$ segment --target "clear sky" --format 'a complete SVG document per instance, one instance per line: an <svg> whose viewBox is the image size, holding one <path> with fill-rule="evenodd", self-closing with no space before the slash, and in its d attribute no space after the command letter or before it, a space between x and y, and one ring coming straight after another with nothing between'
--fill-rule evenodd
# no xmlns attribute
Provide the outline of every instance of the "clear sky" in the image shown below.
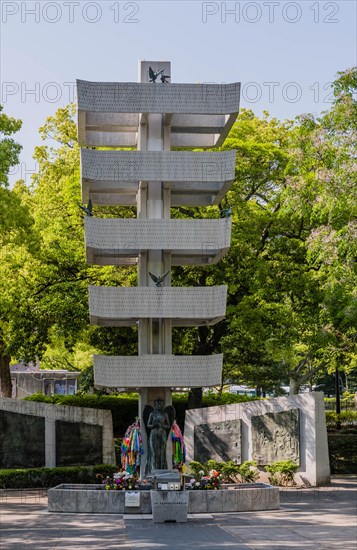
<svg viewBox="0 0 357 550"><path fill-rule="evenodd" d="M12 175L12 181L22 177L29 183L31 171L35 169L32 153L35 145L40 144L38 129L50 114L73 99L74 83L77 78L102 81L137 81L138 59L172 61L172 82L242 82L241 106L251 108L259 115L265 110L280 118L292 118L298 114L308 112L317 113L329 107L330 95L329 84L338 72L356 64L356 0L318 1L314 0L286 1L273 0L224 2L195 0L183 1L125 1L105 0L9 1L1 0L1 101L7 114L23 120L23 127L16 137L23 146L21 162Z"/></svg>

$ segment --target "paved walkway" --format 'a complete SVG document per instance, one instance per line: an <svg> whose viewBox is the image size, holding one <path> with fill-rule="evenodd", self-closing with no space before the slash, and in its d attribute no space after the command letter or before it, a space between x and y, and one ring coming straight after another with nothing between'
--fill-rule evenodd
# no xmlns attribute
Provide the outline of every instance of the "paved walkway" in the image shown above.
<svg viewBox="0 0 357 550"><path fill-rule="evenodd" d="M149 519L134 519L127 515L56 514L47 512L46 491L3 491L0 500L1 509L0 522L0 550L36 550L49 549L70 550L79 548L159 550L282 550L290 549L319 550L339 549L356 550L357 530L356 510L357 498L357 479L352 476L334 477L331 487L315 489L289 489L281 491L281 509L277 511L234 513L190 516L187 524L155 524Z"/></svg>

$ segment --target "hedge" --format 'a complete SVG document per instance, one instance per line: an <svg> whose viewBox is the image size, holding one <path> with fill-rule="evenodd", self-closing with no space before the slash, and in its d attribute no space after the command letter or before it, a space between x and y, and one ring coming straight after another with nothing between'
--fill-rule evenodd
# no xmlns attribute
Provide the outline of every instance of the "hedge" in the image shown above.
<svg viewBox="0 0 357 550"><path fill-rule="evenodd" d="M63 405L84 407L104 409L112 411L114 437L122 437L128 427L135 419L138 413L138 395L137 393L114 396L90 394L80 395L58 395L46 396L41 393L37 393L25 398L26 400ZM203 396L203 405L204 407L221 405L255 400L258 398L249 396L224 393L220 396L212 393L208 393ZM185 412L188 408L187 404L188 396L187 392L179 394L173 394L173 402L176 412L176 418L179 425L183 430L184 424Z"/></svg>
<svg viewBox="0 0 357 550"><path fill-rule="evenodd" d="M330 410L325 411L326 417L327 428L329 429L334 427L338 420L342 425L349 426L347 425L354 426L357 422L357 411L352 410L348 409L350 410L345 410L338 414L334 411Z"/></svg>
<svg viewBox="0 0 357 550"><path fill-rule="evenodd" d="M345 392L340 398L340 402L341 410L345 409L354 409L355 407L355 397L353 393L346 394ZM325 409L328 410L335 410L336 406L336 397L333 397L329 398L325 397L324 399L325 405Z"/></svg>
<svg viewBox="0 0 357 550"><path fill-rule="evenodd" d="M41 393L37 393L25 398L25 400L44 402L52 404L101 409L112 411L114 437L123 437L127 428L134 420L138 413L138 394L121 396L91 395L58 395L46 396Z"/></svg>
<svg viewBox="0 0 357 550"><path fill-rule="evenodd" d="M357 434L348 434L335 432L337 433L328 433L328 442L331 472L333 474L357 474Z"/></svg>
<svg viewBox="0 0 357 550"><path fill-rule="evenodd" d="M102 465L66 467L21 469L12 469L0 470L0 489L47 488L56 486L63 483L81 483L85 484L92 483L98 483L96 474L100 473L105 476L113 474L118 469L117 466L100 464Z"/></svg>

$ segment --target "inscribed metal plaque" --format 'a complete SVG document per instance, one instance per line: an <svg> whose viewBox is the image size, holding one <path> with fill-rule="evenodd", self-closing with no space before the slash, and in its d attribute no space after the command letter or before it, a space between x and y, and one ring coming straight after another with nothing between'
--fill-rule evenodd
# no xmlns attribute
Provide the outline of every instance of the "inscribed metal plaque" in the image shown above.
<svg viewBox="0 0 357 550"><path fill-rule="evenodd" d="M281 412L269 413L251 418L252 440L252 459L261 465L266 465L276 461L282 461L291 460L300 465L300 426L299 409L291 409Z"/></svg>
<svg viewBox="0 0 357 550"><path fill-rule="evenodd" d="M103 460L102 445L102 426L89 424L81 422L56 421L56 462L57 466L89 465L97 464L101 464Z"/></svg>
<svg viewBox="0 0 357 550"><path fill-rule="evenodd" d="M140 507L140 491L125 491L125 507Z"/></svg>
<svg viewBox="0 0 357 550"><path fill-rule="evenodd" d="M6 411L0 411L0 468L19 468L40 467L45 466L45 418L36 416L17 413Z"/></svg>
<svg viewBox="0 0 357 550"><path fill-rule="evenodd" d="M240 463L241 461L241 420L238 419L195 426L194 431L194 460L202 462L205 462L211 459L219 461L227 461L231 460Z"/></svg>

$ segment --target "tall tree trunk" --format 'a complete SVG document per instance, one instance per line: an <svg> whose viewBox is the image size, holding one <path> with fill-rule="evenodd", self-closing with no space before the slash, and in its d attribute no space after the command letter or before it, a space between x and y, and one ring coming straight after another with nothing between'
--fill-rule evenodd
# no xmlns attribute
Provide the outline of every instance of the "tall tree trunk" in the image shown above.
<svg viewBox="0 0 357 550"><path fill-rule="evenodd" d="M290 378L290 388L289 395L294 395L298 394L300 387L300 383L299 381L293 378Z"/></svg>
<svg viewBox="0 0 357 550"><path fill-rule="evenodd" d="M10 370L10 362L11 358L7 355L0 354L0 372L1 392L3 397L12 397L12 386Z"/></svg>

